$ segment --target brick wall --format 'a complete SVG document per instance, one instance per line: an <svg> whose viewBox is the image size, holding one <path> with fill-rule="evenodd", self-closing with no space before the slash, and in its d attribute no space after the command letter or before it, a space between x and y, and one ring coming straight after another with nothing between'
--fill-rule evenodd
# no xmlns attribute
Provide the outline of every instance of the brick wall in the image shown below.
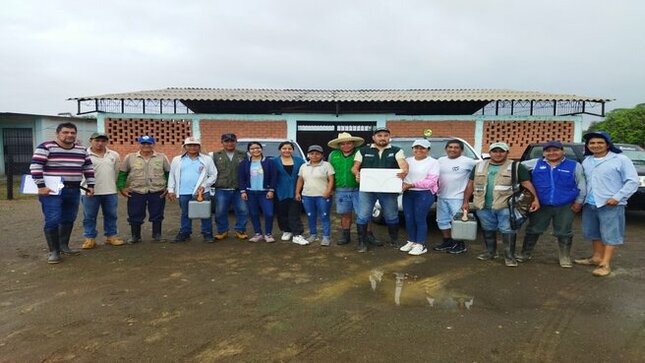
<svg viewBox="0 0 645 363"><path fill-rule="evenodd" d="M110 138L108 147L120 153L122 159L129 153L137 151L139 148L137 141L138 136L149 135L155 137L155 150L166 154L169 159L181 153L183 141L187 137L192 136L192 121L188 120L171 120L123 118L107 118L105 121L105 130L108 134Z"/></svg>
<svg viewBox="0 0 645 363"><path fill-rule="evenodd" d="M453 121L449 120L441 121L403 120L399 120L393 121L391 120L386 122L387 127L390 128L393 137L423 137L423 131L431 128L433 136L452 136L462 138L471 144L474 144L475 126L475 121Z"/></svg>
<svg viewBox="0 0 645 363"><path fill-rule="evenodd" d="M510 148L510 158L519 159L528 144L556 140L564 142L573 142L574 138L574 121L485 121L483 133L483 151L488 152L487 146L498 141L506 142Z"/></svg>
<svg viewBox="0 0 645 363"><path fill-rule="evenodd" d="M201 120L199 125L200 129L202 144L202 148L208 151L220 150L222 148L221 141L221 135L224 133L234 133L239 138L286 138L288 133L286 121L281 120L277 121L272 120L262 121L219 120Z"/></svg>

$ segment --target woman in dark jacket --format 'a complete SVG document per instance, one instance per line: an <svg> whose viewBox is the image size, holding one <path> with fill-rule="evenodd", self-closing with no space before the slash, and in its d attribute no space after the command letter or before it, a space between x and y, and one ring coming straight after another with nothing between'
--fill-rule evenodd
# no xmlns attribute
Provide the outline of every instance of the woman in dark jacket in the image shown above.
<svg viewBox="0 0 645 363"><path fill-rule="evenodd" d="M258 142L252 141L247 146L247 150L250 156L248 159L244 159L240 164L239 171L239 176L240 190L242 199L246 201L251 220L255 233L249 240L251 242L258 242L263 240L267 242L274 242L275 240L272 235L273 217L273 200L276 187L277 175L277 171L275 165L271 160L264 157L262 145ZM265 217L265 232L263 235L260 219L260 209Z"/></svg>
<svg viewBox="0 0 645 363"><path fill-rule="evenodd" d="M280 155L272 159L275 164L278 173L277 186L276 214L278 219L278 226L283 233L281 239L287 241L293 238L292 242L303 245L310 243L302 235L304 228L301 218L302 202L295 200L295 192L299 169L305 162L302 158L293 156L294 145L290 142L286 141L279 144Z"/></svg>

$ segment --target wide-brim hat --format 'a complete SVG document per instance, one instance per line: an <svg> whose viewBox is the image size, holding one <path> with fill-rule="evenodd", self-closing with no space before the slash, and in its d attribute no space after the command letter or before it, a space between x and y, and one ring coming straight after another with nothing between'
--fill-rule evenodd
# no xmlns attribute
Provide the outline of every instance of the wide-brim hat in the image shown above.
<svg viewBox="0 0 645 363"><path fill-rule="evenodd" d="M339 133L337 138L330 141L329 141L327 145L332 148L337 149L339 148L339 144L343 142L353 142L355 147L357 147L363 144L364 144L365 140L363 138L354 136L353 137L350 133L344 132L340 133Z"/></svg>

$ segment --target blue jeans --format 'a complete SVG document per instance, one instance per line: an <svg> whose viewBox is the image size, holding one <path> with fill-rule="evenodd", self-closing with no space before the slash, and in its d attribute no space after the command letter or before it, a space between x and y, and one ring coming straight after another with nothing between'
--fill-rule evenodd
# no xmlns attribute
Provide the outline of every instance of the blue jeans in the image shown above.
<svg viewBox="0 0 645 363"><path fill-rule="evenodd" d="M398 193L389 193L367 192L359 192L359 211L356 222L358 224L368 224L371 220L373 209L377 199L380 203L386 224L399 224L397 197L398 199Z"/></svg>
<svg viewBox="0 0 645 363"><path fill-rule="evenodd" d="M509 208L495 209L486 208L475 211L479 219L483 230L486 231L498 231L502 233L509 234L516 234L515 230L511 229L510 220L510 212Z"/></svg>
<svg viewBox="0 0 645 363"><path fill-rule="evenodd" d="M260 210L264 214L265 222L265 234L272 234L273 218L274 213L273 208L273 199L266 199L267 191L247 191L247 204L252 224L256 234L263 234L260 219Z"/></svg>
<svg viewBox="0 0 645 363"><path fill-rule="evenodd" d="M179 233L186 235L190 235L192 232L192 220L188 216L188 206L190 201L193 200L193 195L179 195L178 199L181 212L180 221L180 228ZM212 236L212 218L203 218L205 219L200 219L201 223L201 233L206 236Z"/></svg>
<svg viewBox="0 0 645 363"><path fill-rule="evenodd" d="M246 231L246 227L248 216L248 211L246 203L241 198L240 190L236 189L234 190L216 189L215 194L215 220L217 228L217 233L223 233L229 230L228 212L232 204L236 219L235 230L242 232Z"/></svg>
<svg viewBox="0 0 645 363"><path fill-rule="evenodd" d="M103 215L103 222L104 236L109 237L116 236L118 232L117 229L118 194L109 194L107 195L94 195L90 197L86 196L81 197L83 205L83 216L84 238L96 238L97 234L96 226L99 207L101 208Z"/></svg>
<svg viewBox="0 0 645 363"><path fill-rule="evenodd" d="M158 192L154 192L143 194L131 192L127 202L128 218L129 225L140 225L144 223L146 214L146 208L148 209L149 219L150 222L160 222L164 220L165 197L161 197L162 193L161 191Z"/></svg>
<svg viewBox="0 0 645 363"><path fill-rule="evenodd" d="M76 188L72 188L64 187L59 195L47 195L45 196L39 195L39 199L44 218L44 231L58 231L60 224L73 224L77 216L80 202L80 189Z"/></svg>
<svg viewBox="0 0 645 363"><path fill-rule="evenodd" d="M434 201L434 196L430 191L424 190L411 190L403 193L402 202L407 232L409 241L425 245L427 237L427 215Z"/></svg>
<svg viewBox="0 0 645 363"><path fill-rule="evenodd" d="M317 234L317 223L318 215L320 215L323 235L325 237L330 237L331 223L330 213L332 200L331 197L326 199L321 196L313 197L303 196L302 199L303 206L307 215L310 232L313 235Z"/></svg>

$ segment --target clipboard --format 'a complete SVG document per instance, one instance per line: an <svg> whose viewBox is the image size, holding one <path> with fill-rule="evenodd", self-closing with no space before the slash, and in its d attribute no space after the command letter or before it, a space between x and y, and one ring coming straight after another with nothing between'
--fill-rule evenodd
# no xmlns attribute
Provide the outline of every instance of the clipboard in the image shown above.
<svg viewBox="0 0 645 363"><path fill-rule="evenodd" d="M51 190L49 194L52 195L59 195L61 191L64 186L63 182L63 178L59 176L44 176L44 180L47 187ZM20 188L20 192L24 194L38 194L38 187L30 174L26 174L22 176Z"/></svg>

